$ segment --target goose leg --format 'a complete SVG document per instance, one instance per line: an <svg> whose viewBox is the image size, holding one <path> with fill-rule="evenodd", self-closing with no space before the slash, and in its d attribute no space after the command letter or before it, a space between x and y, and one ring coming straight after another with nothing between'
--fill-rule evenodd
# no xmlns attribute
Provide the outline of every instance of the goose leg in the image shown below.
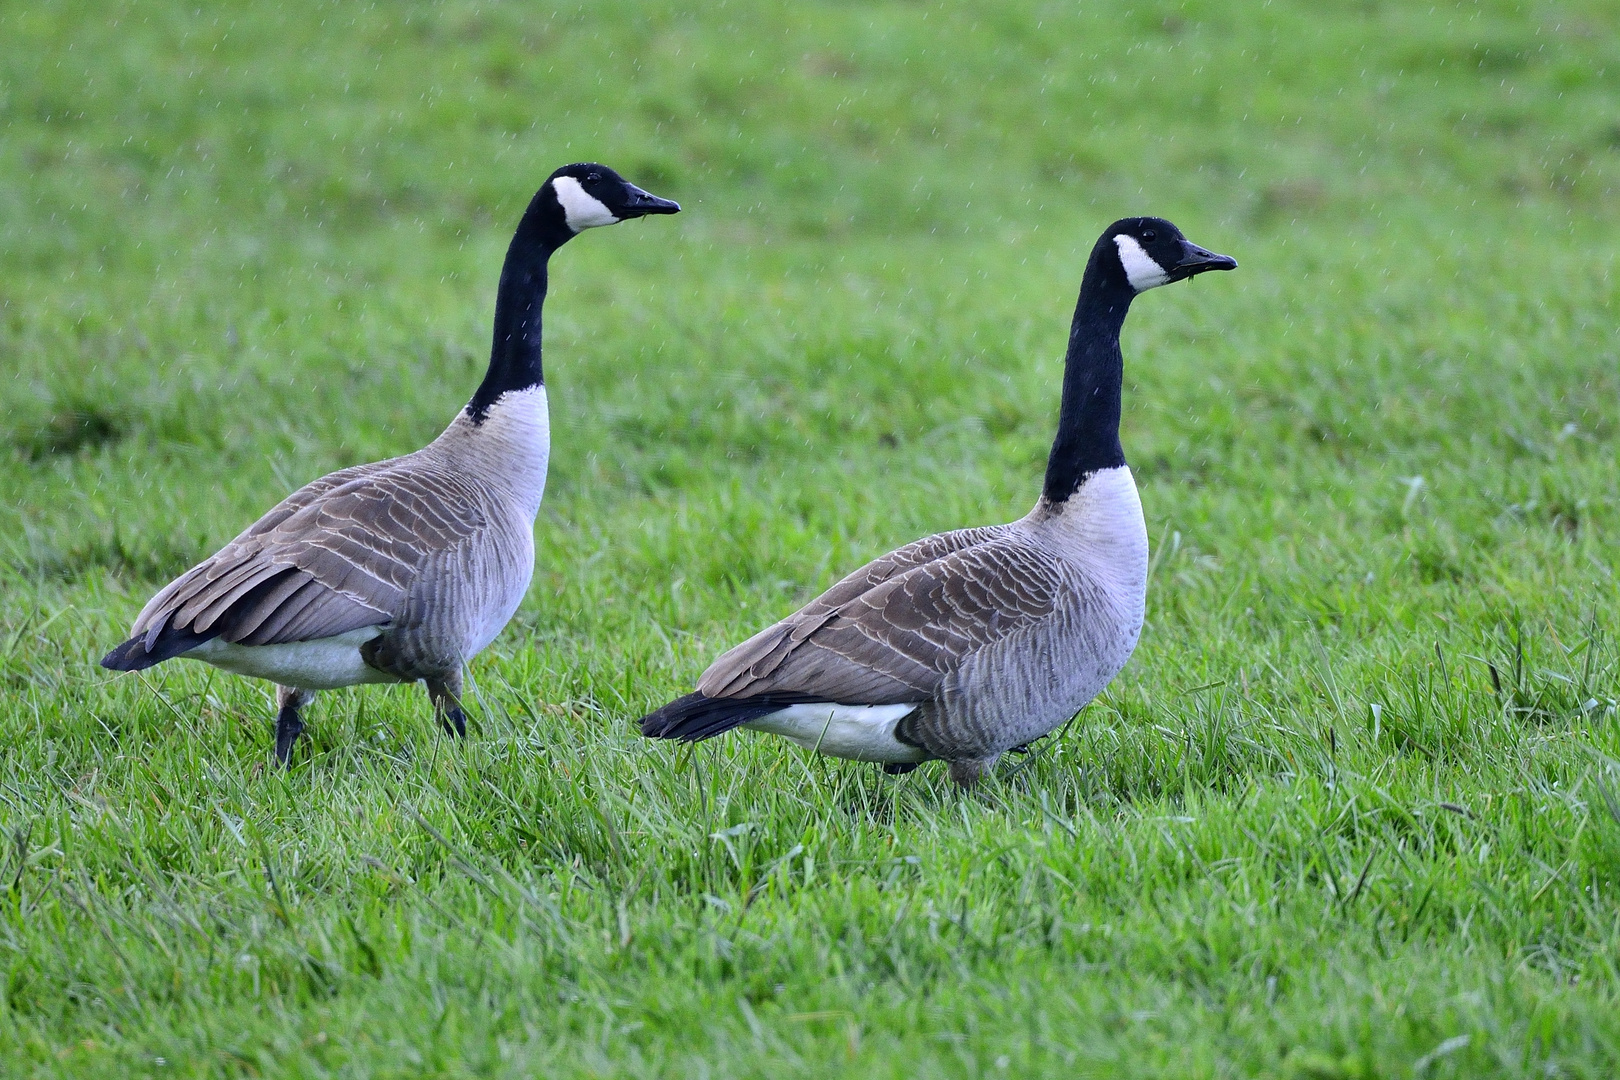
<svg viewBox="0 0 1620 1080"><path fill-rule="evenodd" d="M950 775L952 780L962 787L972 787L983 779L1000 755L996 754L986 758L970 759L956 759L950 761Z"/></svg>
<svg viewBox="0 0 1620 1080"><path fill-rule="evenodd" d="M462 676L459 669L442 680L427 679L427 689L442 727L447 735L466 737L465 715L461 705L462 685Z"/></svg>
<svg viewBox="0 0 1620 1080"><path fill-rule="evenodd" d="M913 771L918 767L917 763L901 762L887 762L882 764L882 771L888 775L900 775L907 774Z"/></svg>
<svg viewBox="0 0 1620 1080"><path fill-rule="evenodd" d="M275 748L277 764L286 769L290 764L290 758L293 747L304 727L300 717L300 710L314 700L314 692L293 687L277 686L277 697L278 711L276 719Z"/></svg>

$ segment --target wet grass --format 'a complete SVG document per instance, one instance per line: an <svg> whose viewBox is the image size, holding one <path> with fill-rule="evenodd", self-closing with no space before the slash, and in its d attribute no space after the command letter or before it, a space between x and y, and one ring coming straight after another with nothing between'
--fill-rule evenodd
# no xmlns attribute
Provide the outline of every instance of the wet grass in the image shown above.
<svg viewBox="0 0 1620 1080"><path fill-rule="evenodd" d="M1620 365L1614 343L1620 25L1601 3L1442 6L1165 3L1091 14L1056 5L729 5L698 15L634 4L588 12L454 4L399 8L39 4L0 9L0 740L0 1056L28 1075L998 1075L1381 1077L1612 1076L1620 1046L1620 644L1616 644ZM742 735L683 752L639 740L632 721L689 684L714 654L867 558L927 531L1017 517L1034 499L1055 413L1062 346L1085 251L1108 220L1134 211L1166 214L1241 270L1143 298L1127 327L1126 449L1140 480L1154 552L1147 632L1130 668L1070 726L966 796L930 765L902 779ZM514 216L552 166L604 159L687 212L582 238L555 260L546 334L555 444L534 589L510 629L476 662L473 737L442 741L419 689L323 694L296 769L271 773L268 688L185 664L114 679L94 666L153 589L310 477L416 447L446 424L480 377L495 276Z"/></svg>

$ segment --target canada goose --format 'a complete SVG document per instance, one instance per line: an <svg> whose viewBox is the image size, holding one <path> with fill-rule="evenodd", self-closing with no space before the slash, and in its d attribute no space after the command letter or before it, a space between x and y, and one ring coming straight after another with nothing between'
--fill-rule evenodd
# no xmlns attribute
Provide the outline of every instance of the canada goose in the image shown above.
<svg viewBox="0 0 1620 1080"><path fill-rule="evenodd" d="M1140 501L1119 440L1123 363L1118 336L1132 301L1140 292L1212 270L1235 268L1235 260L1195 246L1168 220L1144 217L1118 220L1097 240L1086 266L1067 349L1060 418L1040 497L1031 513L1013 523L938 534L903 547L853 572L802 609L723 654L703 674L696 689L641 719L644 736L697 741L739 726L777 734L827 755L884 763L888 772L907 772L922 760L945 759L957 783L974 784L1002 753L1043 736L1070 718L1108 684L1133 653L1143 622L1149 550Z"/></svg>
<svg viewBox="0 0 1620 1080"><path fill-rule="evenodd" d="M167 585L143 607L127 639L100 661L109 670L140 670L175 657L200 660L227 671L271 680L278 685L275 753L284 766L303 727L299 714L316 691L366 683L423 680L444 730L463 736L462 667L505 626L527 591L534 565L533 524L542 499L549 457L548 409L542 371L542 312L550 255L582 230L634 218L679 212L677 203L652 196L600 164L581 163L557 169L533 196L516 230L503 265L496 297L491 357L486 375L469 402L436 440L408 456L338 470L296 491L210 558Z"/></svg>

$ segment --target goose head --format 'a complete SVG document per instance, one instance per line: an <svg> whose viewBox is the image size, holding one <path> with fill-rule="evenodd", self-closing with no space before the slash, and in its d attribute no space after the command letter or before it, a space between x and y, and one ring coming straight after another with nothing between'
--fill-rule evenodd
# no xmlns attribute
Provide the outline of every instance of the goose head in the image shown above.
<svg viewBox="0 0 1620 1080"><path fill-rule="evenodd" d="M1238 265L1234 259L1211 252L1189 241L1175 225L1165 219L1152 217L1134 217L1119 220L1107 229L1099 241L1096 253L1104 264L1112 262L1132 292L1137 294L1159 286L1187 279L1210 270L1232 270Z"/></svg>
<svg viewBox="0 0 1620 1080"><path fill-rule="evenodd" d="M655 196L628 182L613 169L597 163L576 163L559 168L548 179L542 189L542 194L549 191L555 203L555 212L570 235L576 235L586 229L614 224L625 220L656 214L674 214L680 211L679 203Z"/></svg>

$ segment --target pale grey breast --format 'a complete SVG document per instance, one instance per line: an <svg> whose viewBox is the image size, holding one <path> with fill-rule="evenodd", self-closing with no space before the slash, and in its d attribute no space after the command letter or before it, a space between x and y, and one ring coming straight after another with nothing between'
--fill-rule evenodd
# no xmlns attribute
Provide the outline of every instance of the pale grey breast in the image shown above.
<svg viewBox="0 0 1620 1080"><path fill-rule="evenodd" d="M1096 471L1060 508L1042 502L1019 524L1028 548L1046 550L1062 567L1058 602L1049 618L973 656L956 674L939 701L941 738L972 739L996 753L1041 737L1069 719L1115 677L1133 654L1144 622L1148 564L1148 541L1138 493L1128 466Z"/></svg>

